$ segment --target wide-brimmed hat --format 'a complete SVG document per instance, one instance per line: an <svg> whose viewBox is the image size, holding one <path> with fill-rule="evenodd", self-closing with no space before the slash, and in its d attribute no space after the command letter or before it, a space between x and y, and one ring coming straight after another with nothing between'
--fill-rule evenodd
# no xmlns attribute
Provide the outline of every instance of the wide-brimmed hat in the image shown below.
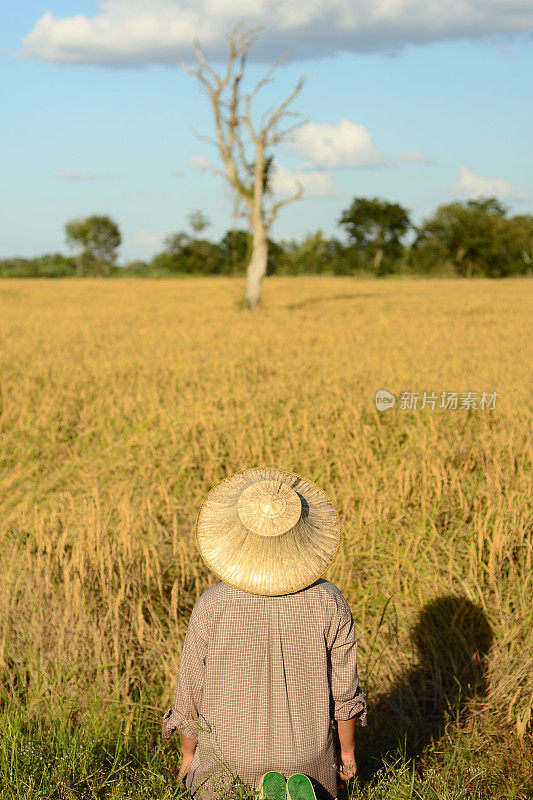
<svg viewBox="0 0 533 800"><path fill-rule="evenodd" d="M301 590L322 577L337 555L341 537L338 515L329 497L316 484L296 474L273 468L250 468L227 477L211 489L201 506L197 516L196 538L201 557L211 571L229 585L248 592L263 595L285 595Z"/></svg>

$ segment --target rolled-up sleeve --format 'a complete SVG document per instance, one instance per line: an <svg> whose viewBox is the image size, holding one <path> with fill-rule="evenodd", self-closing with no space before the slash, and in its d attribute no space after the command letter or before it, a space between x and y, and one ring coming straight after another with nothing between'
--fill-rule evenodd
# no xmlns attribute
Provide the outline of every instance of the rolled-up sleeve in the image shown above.
<svg viewBox="0 0 533 800"><path fill-rule="evenodd" d="M164 714L162 728L163 736L166 740L177 730L194 741L198 741L198 731L203 726L200 716L200 712L204 686L205 664L207 653L209 633L209 628L207 612L204 603L197 601L192 610L182 650L178 674L177 686L173 708L169 708Z"/></svg>
<svg viewBox="0 0 533 800"><path fill-rule="evenodd" d="M367 705L366 698L359 684L357 666L357 637L355 631L353 619L349 605L343 596L335 596L336 609L333 614L328 635L328 646L330 662L330 685L333 715L336 720L346 720L358 717L363 727L367 725Z"/></svg>

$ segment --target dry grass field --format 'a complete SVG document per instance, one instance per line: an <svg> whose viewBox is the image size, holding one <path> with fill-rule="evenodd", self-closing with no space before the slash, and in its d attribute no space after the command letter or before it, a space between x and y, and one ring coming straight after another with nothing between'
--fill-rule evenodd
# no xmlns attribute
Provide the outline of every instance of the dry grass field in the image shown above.
<svg viewBox="0 0 533 800"><path fill-rule="evenodd" d="M36 796L34 761L12 756L29 731L79 730L82 721L119 734L142 762L141 729L152 754L159 746L161 713L172 700L181 646L192 606L201 593L219 580L204 565L195 546L195 515L208 490L228 474L253 466L275 466L312 479L329 494L339 513L344 538L339 555L324 577L337 585L350 603L359 640L360 681L369 699L369 727L357 731L360 782L353 797L521 797L531 778L526 746L531 737L533 695L532 470L532 283L524 280L364 280L324 277L270 277L264 281L262 309L241 309L244 279L198 278L183 280L5 280L0 282L0 702L5 712L0 762L17 797ZM76 785L58 770L48 797L173 797L161 777L178 756L175 744L151 766L150 795L117 790L123 773L95 788L97 777ZM436 408L375 410L375 392L379 389L437 394ZM398 767L377 773L378 766L404 742L404 757L431 754L431 769L411 777ZM461 741L472 775L472 794L463 794L447 755ZM478 408L439 409L441 392L478 392ZM497 393L495 408L479 408L481 392Z"/></svg>

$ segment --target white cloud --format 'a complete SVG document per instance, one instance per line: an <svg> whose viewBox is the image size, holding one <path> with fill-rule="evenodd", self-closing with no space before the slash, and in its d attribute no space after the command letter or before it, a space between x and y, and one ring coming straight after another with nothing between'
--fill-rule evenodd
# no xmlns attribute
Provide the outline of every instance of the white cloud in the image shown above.
<svg viewBox="0 0 533 800"><path fill-rule="evenodd" d="M177 168L177 169L172 170L172 174L178 176L183 175L184 173L182 169Z"/></svg>
<svg viewBox="0 0 533 800"><path fill-rule="evenodd" d="M315 123L311 122L307 123L293 133L291 142L289 146L312 159L312 163L304 166L319 166L332 168L349 167L374 166L390 162L376 148L369 133L362 125L346 120L342 120L336 125Z"/></svg>
<svg viewBox="0 0 533 800"><path fill-rule="evenodd" d="M500 41L502 37L531 30L533 26L533 4L528 0L456 0L447 4L433 0L310 0L300 5L290 0L177 0L99 0L99 10L92 16L80 14L57 18L48 10L24 37L19 55L38 58L55 63L96 63L114 66L130 66L152 63L177 63L179 59L193 57L192 40L198 34L207 56L212 59L225 59L227 50L226 36L237 20L244 16L246 26L266 25L250 54L250 60L265 62L288 48L292 50L288 60L334 55L340 51L396 53L407 45L454 40L487 40Z"/></svg>
<svg viewBox="0 0 533 800"><path fill-rule="evenodd" d="M94 179L94 174L90 173L83 173L67 169L57 171L56 177L63 180L87 180Z"/></svg>
<svg viewBox="0 0 533 800"><path fill-rule="evenodd" d="M452 188L452 190L460 194L469 198L495 196L501 199L528 199L528 194L514 186L511 182L505 179L493 178L487 179L474 173L462 165L459 171L459 178Z"/></svg>
<svg viewBox="0 0 533 800"><path fill-rule="evenodd" d="M297 180L301 183L303 191L303 197L331 197L338 196L342 194L334 182L330 173L324 171L292 170L283 167L276 161L274 160L271 184L274 191L282 195L289 195L294 194L297 189Z"/></svg>
<svg viewBox="0 0 533 800"><path fill-rule="evenodd" d="M195 169L206 170L211 168L210 163L206 157L200 154L195 154L190 157L188 161L189 166Z"/></svg>
<svg viewBox="0 0 533 800"><path fill-rule="evenodd" d="M401 155L402 155L403 160L411 163L424 164L432 164L436 162L432 159L424 155L417 151L403 151Z"/></svg>

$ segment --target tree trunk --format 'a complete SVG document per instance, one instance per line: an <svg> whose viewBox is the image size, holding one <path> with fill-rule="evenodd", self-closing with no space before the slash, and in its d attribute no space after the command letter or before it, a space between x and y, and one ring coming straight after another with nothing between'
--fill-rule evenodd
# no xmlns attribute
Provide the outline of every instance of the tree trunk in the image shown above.
<svg viewBox="0 0 533 800"><path fill-rule="evenodd" d="M378 248L375 254L374 261L374 268L376 272L378 271L382 261L384 252L382 248Z"/></svg>
<svg viewBox="0 0 533 800"><path fill-rule="evenodd" d="M456 255L456 268L458 277L464 277L464 273L462 264L464 256L466 252L466 248L459 248Z"/></svg>
<svg viewBox="0 0 533 800"><path fill-rule="evenodd" d="M245 298L248 305L254 307L259 304L261 297L262 280L266 273L267 266L268 246L266 234L264 227L262 223L257 223L254 227L253 245L252 254L247 270L247 278Z"/></svg>
<svg viewBox="0 0 533 800"><path fill-rule="evenodd" d="M233 276L236 276L238 269L237 270L238 264L238 255L236 251L235 241L236 239L235 226L232 231L232 272Z"/></svg>

